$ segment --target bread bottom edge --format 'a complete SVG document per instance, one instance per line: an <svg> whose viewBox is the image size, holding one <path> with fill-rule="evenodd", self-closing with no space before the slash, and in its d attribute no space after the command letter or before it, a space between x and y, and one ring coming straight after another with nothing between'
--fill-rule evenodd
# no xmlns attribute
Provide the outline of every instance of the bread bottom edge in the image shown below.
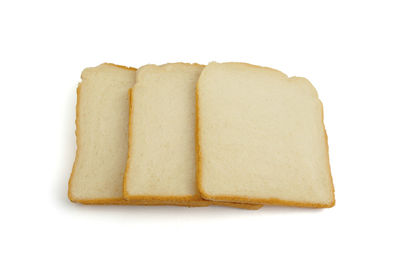
<svg viewBox="0 0 400 267"><path fill-rule="evenodd" d="M176 206L197 207L216 206L220 206L238 208L244 209L255 210L260 209L263 205L259 204L245 203L240 203L227 201L215 201L198 198L194 199L190 199L184 198L180 201L177 199L174 200L166 198L143 198L135 197L135 199L123 198L97 199L70 199L71 202L86 205L121 205L144 206Z"/></svg>
<svg viewBox="0 0 400 267"><path fill-rule="evenodd" d="M330 203L318 203L304 202L292 201L284 200L276 198L254 198L237 196L221 195L210 195L202 193L202 198L212 201L216 202L220 202L227 203L225 202L243 204L263 205L270 206L270 205L279 206L301 207L302 208L330 208L335 206L335 199Z"/></svg>

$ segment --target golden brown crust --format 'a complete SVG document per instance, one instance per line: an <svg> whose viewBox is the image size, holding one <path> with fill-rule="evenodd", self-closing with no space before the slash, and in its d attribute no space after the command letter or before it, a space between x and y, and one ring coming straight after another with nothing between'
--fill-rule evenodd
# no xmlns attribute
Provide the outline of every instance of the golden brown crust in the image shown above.
<svg viewBox="0 0 400 267"><path fill-rule="evenodd" d="M245 209L252 210L257 210L264 206L260 204L236 203L237 202L224 202L212 201L213 206L214 205L230 207L235 208Z"/></svg>
<svg viewBox="0 0 400 267"><path fill-rule="evenodd" d="M209 205L204 205L200 203L199 204L195 203L178 203L170 202L148 201L132 201L121 199L116 198L114 199L106 199L84 200L74 200L71 202L87 205L144 205L148 206L152 205L159 206L178 206L197 207L202 207L207 206Z"/></svg>
<svg viewBox="0 0 400 267"><path fill-rule="evenodd" d="M127 180L127 174L130 168L130 159L132 156L129 148L132 146L131 140L132 136L132 124L131 120L133 112L133 108L132 97L134 88L130 88L129 91L129 105L128 134L128 153L126 166L123 179L123 198L126 199L130 196L129 195L126 188Z"/></svg>
<svg viewBox="0 0 400 267"><path fill-rule="evenodd" d="M103 63L105 64L117 67L128 70L134 70L136 71L137 69L133 67L129 67L121 65L119 65L112 63Z"/></svg>
<svg viewBox="0 0 400 267"><path fill-rule="evenodd" d="M331 169L329 157L329 151L328 138L324 123L324 111L322 101L319 101L321 105L321 112L322 110L321 116L323 128L325 136L325 141L327 157L327 161L329 173L331 185L332 193L332 198L333 200L330 207L336 206L335 205L336 201L335 196L335 191L333 182L333 178L331 173Z"/></svg>
<svg viewBox="0 0 400 267"><path fill-rule="evenodd" d="M241 203L249 203L265 205L272 205L293 206L297 207L320 208L329 208L334 206L335 202L330 203L326 204L316 203L298 202L294 201L288 201L280 199L274 198L253 198L236 196L224 195L213 196L206 194L202 193L202 197L206 199L217 201L229 201Z"/></svg>
<svg viewBox="0 0 400 267"><path fill-rule="evenodd" d="M188 195L186 196L168 196L148 195L136 195L132 196L131 194L124 198L127 200L146 201L166 201L166 202L170 201L177 202L189 202L193 201L204 202L208 203L210 201L206 201L204 200L199 196Z"/></svg>
<svg viewBox="0 0 400 267"><path fill-rule="evenodd" d="M205 194L206 195L201 182L201 170L202 166L201 163L202 157L201 158L200 137L200 132L199 107L199 90L198 88L200 77L196 85L195 94L195 104L196 106L195 111L196 109L195 115L196 119L195 126L195 141L196 161L196 184L201 196L204 198Z"/></svg>
<svg viewBox="0 0 400 267"><path fill-rule="evenodd" d="M325 135L325 141L327 149L328 157L328 164L329 172L331 180L332 188L333 199L332 203L323 204L319 203L313 203L290 201L274 198L259 198L243 197L227 195L216 195L216 196L207 194L202 186L202 159L200 141L201 138L200 133L200 126L201 128L199 117L199 79L196 86L196 128L195 132L196 140L196 162L197 167L196 176L196 181L198 189L202 198L215 201L223 201L245 203L250 203L268 205L280 205L301 207L320 208L329 208L335 206L335 199L333 183L329 161L329 155L328 148L327 136L324 124L323 111L322 107L322 124L324 129ZM287 75L277 70L271 68L248 64L246 63L239 63L233 62L231 63L239 64L276 71L283 74L287 77ZM322 106L322 102L320 101L320 102Z"/></svg>

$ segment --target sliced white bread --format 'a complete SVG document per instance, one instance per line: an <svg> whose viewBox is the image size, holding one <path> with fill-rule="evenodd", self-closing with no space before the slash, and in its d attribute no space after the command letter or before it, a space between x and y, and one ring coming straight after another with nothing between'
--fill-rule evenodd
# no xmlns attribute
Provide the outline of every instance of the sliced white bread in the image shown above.
<svg viewBox="0 0 400 267"><path fill-rule="evenodd" d="M211 205L211 201L202 200L196 185L195 123L196 118L195 101L195 87L203 66L196 64L173 63L160 66L152 65L144 66L137 70L136 83L131 93L131 102L129 134L129 153L124 182L124 195L127 200L140 201L173 201L179 203ZM243 208L254 209L261 207L260 205L254 205L231 203L225 205Z"/></svg>
<svg viewBox="0 0 400 267"><path fill-rule="evenodd" d="M76 124L76 132L77 148L75 161L69 183L69 197L71 201L87 204L117 204L125 202L123 198L123 177L128 150L129 93L135 82L135 69L105 63L93 68L88 68L83 71L81 76L82 80L77 89Z"/></svg>
<svg viewBox="0 0 400 267"><path fill-rule="evenodd" d="M96 67L85 69L82 73L82 81L78 87L77 94L76 119L76 128L77 148L75 161L69 183L69 190L68 194L71 201L86 204L112 204L169 205L183 205L182 203L147 201L126 201L123 197L123 178L128 152L129 93L135 82L135 69L111 64L103 64Z"/></svg>
<svg viewBox="0 0 400 267"><path fill-rule="evenodd" d="M252 203L286 205L308 207L331 207L335 205L334 191L329 163L327 139L323 121L323 109L315 89L306 78L294 77L289 78L284 74L276 70L240 63L211 63L203 69L197 85L197 145L198 167L197 181L202 198L217 201L230 201Z"/></svg>

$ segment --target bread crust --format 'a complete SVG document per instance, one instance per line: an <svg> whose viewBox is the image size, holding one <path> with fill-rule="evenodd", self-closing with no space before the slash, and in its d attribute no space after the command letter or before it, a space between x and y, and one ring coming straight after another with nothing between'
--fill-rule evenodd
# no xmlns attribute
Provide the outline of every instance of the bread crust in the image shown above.
<svg viewBox="0 0 400 267"><path fill-rule="evenodd" d="M166 196L148 195L134 196L130 195L127 189L127 175L130 168L130 163L132 156L128 148L128 155L127 162L124 175L123 184L123 191L124 199L128 201L141 201L166 202L182 203L183 204L200 206L219 205L223 206L254 210L262 207L262 205L256 204L257 205L246 203L233 203L217 202L204 199L201 195L200 192L196 195L180 196ZM128 147L132 146L133 127L131 119L133 115L134 109L132 101L134 94L135 86L129 90L129 99L130 105L129 110L129 114ZM204 65L194 63L193 65L196 65L204 67ZM178 64L183 64L185 65L190 63L175 63ZM197 159L196 162L197 165Z"/></svg>
<svg viewBox="0 0 400 267"><path fill-rule="evenodd" d="M275 198L256 198L240 196L228 195L213 195L207 194L202 184L202 159L201 148L200 141L201 143L200 129L201 127L199 118L200 114L199 97L199 85L200 77L196 86L196 126L195 130L196 146L196 163L197 161L196 181L198 189L202 198L215 201L228 201L242 203L249 203L267 205L273 205L292 206L296 207L319 208L329 208L334 206L336 202L335 198L333 181L331 171L329 160L329 148L327 139L327 135L324 123L324 119L322 102L319 101L321 105L322 109L322 115L321 119L324 130L325 136L325 142L328 160L328 167L332 191L333 199L331 203L324 204L318 203L303 202L289 201L281 199ZM277 70L268 67L264 67L250 64L246 63L232 62L226 62L231 63L249 66L252 67L276 71L284 75L289 79L290 79L287 75Z"/></svg>
<svg viewBox="0 0 400 267"><path fill-rule="evenodd" d="M128 70L134 70L136 71L137 69L133 67L129 67L125 66L112 63L103 63L105 64L117 67Z"/></svg>
<svg viewBox="0 0 400 267"><path fill-rule="evenodd" d="M191 203L180 203L168 202L162 201L164 202L156 201L131 201L123 199L116 198L114 199L107 199L85 200L81 200L73 201L71 202L87 205L126 205L143 206L141 205L150 206L177 206L196 207L203 207L205 206L201 204Z"/></svg>

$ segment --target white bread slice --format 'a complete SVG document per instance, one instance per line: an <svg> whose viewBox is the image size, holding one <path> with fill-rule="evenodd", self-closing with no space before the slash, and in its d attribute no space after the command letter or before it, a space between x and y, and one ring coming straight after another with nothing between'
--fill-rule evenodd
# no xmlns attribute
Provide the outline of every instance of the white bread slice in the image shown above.
<svg viewBox="0 0 400 267"><path fill-rule="evenodd" d="M181 203L149 201L126 201L123 197L123 179L128 151L129 92L135 82L135 75L136 69L107 63L93 68L87 68L82 73L82 81L77 89L76 124L77 148L75 162L69 182L69 190L68 194L71 201L86 204L119 204L124 205L129 204L152 205L182 205Z"/></svg>
<svg viewBox="0 0 400 267"><path fill-rule="evenodd" d="M77 90L76 125L77 148L75 161L69 183L69 197L71 201L87 204L123 204L123 177L127 155L129 107L128 91L135 84L135 69L105 63L93 68L88 68L83 71L81 76L82 80Z"/></svg>
<svg viewBox="0 0 400 267"><path fill-rule="evenodd" d="M137 82L131 92L131 108L129 142L129 151L124 182L124 197L130 200L159 201L194 202L203 202L206 206L210 203L202 199L196 188L195 179L195 144L194 139L195 119L195 85L202 69L200 65L180 64L167 64L162 66L148 65L139 68L137 72Z"/></svg>
<svg viewBox="0 0 400 267"><path fill-rule="evenodd" d="M203 69L197 85L197 120L198 186L203 198L218 201L231 201L253 203L286 205L308 207L334 207L335 200L328 155L327 138L323 122L323 109L315 89L309 81L304 78L295 77L289 78L284 74L276 70L240 63L211 63Z"/></svg>
<svg viewBox="0 0 400 267"><path fill-rule="evenodd" d="M172 63L160 66L150 65L141 67L137 72L136 83L131 93L131 111L129 133L129 152L124 182L124 195L126 199L137 201L171 201L183 203L192 203L210 205L210 201L203 200L200 196L196 184L195 122L195 87L203 66L196 64ZM260 205L246 205L229 202L226 206L254 209L260 208Z"/></svg>

